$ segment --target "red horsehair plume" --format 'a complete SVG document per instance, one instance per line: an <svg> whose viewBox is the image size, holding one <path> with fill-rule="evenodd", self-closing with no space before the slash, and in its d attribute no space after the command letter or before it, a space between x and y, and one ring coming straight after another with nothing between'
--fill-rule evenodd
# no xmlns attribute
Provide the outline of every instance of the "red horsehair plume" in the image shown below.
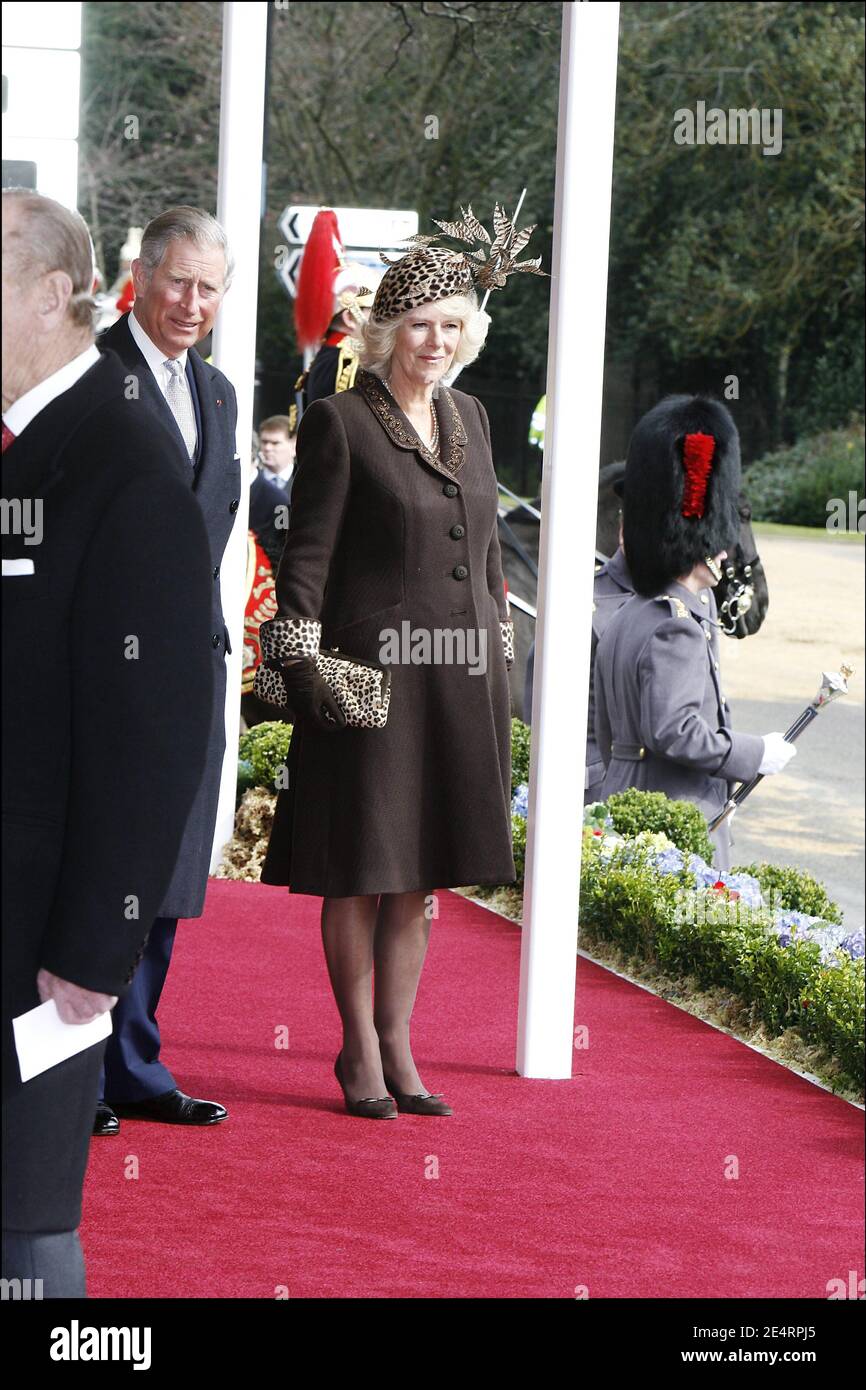
<svg viewBox="0 0 866 1390"><path fill-rule="evenodd" d="M705 499L715 448L714 436L701 433L693 433L685 436L683 452L683 464L685 472L685 479L681 512L684 517L703 518L705 507Z"/></svg>
<svg viewBox="0 0 866 1390"><path fill-rule="evenodd" d="M297 340L300 348L316 346L332 321L334 309L334 276L342 261L342 244L336 215L332 209L323 208L316 214L302 257L294 306L294 315Z"/></svg>

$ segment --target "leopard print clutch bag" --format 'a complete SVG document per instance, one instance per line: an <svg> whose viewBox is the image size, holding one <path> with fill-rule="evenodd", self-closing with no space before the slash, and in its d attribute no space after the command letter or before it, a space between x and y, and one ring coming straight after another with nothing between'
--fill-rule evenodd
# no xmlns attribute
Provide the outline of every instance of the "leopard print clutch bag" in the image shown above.
<svg viewBox="0 0 866 1390"><path fill-rule="evenodd" d="M337 650L320 650L315 662L320 674L328 685L346 717L347 725L362 728L382 728L386 726L391 694L390 671L372 664L344 656Z"/></svg>
<svg viewBox="0 0 866 1390"><path fill-rule="evenodd" d="M318 648L318 632L308 630L320 626L304 620L276 619L261 624L260 632L263 660L256 670L253 689L256 696L264 702L286 710L289 701L281 673L280 658L287 655L305 655L314 658L319 673L329 686L346 719L347 726L362 728L384 728L387 721L391 691L389 670L346 656L338 651Z"/></svg>

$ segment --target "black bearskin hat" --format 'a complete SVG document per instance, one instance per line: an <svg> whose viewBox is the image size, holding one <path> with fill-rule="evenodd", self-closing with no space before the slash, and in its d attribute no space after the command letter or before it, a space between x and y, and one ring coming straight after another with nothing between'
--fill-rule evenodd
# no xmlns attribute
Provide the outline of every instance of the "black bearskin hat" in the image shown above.
<svg viewBox="0 0 866 1390"><path fill-rule="evenodd" d="M705 397L678 395L665 398L641 418L634 430L628 448L623 491L623 528L625 553L636 591L650 597L660 593L677 577L689 573L696 564L736 545L739 531L740 450L737 430L731 415L721 403Z"/></svg>

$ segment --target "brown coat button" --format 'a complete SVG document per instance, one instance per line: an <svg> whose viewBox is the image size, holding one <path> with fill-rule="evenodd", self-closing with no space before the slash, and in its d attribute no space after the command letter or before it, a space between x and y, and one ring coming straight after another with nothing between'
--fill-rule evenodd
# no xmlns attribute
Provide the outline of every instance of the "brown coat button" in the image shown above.
<svg viewBox="0 0 866 1390"><path fill-rule="evenodd" d="M460 565L455 566L452 572L454 578L461 581L466 579L469 573L468 568L464 565L460 564Z"/></svg>
<svg viewBox="0 0 866 1390"><path fill-rule="evenodd" d="M452 498L458 494L458 487L453 483L449 482L443 486L442 490L445 496Z"/></svg>
<svg viewBox="0 0 866 1390"><path fill-rule="evenodd" d="M459 540L463 538L465 534L465 527L459 524L455 524L450 530L449 534L452 539Z"/></svg>

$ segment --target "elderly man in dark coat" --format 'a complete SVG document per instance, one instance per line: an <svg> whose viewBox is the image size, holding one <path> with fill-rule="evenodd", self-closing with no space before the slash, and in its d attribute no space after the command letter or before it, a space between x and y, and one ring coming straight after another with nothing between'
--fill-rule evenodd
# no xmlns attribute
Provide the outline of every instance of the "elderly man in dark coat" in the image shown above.
<svg viewBox="0 0 866 1390"><path fill-rule="evenodd" d="M738 432L729 413L718 401L677 395L663 401L639 421L630 442L624 484L624 549L636 594L617 611L598 644L594 674L596 739L607 768L599 799L630 787L664 792L669 798L695 801L709 820L726 804L732 782L780 771L797 750L776 731L762 738L733 730L727 701L722 692L718 648L719 625L711 590L721 577L720 563L738 538L740 464ZM730 867L730 833L727 821L714 834L717 868Z"/></svg>
<svg viewBox="0 0 866 1390"><path fill-rule="evenodd" d="M149 928L168 888L180 838L203 772L213 692L211 657L194 636L208 610L210 582L208 543L199 509L175 466L168 427L142 418L128 399L128 373L113 353L100 354L93 343L93 255L87 228L79 215L33 192L3 192L3 508L3 613L3 1279L37 1281L36 1297L84 1296L84 1269L78 1237L82 1189L104 1042L97 1043L22 1082L11 1021L51 1000L65 1025L84 1024L108 1010L127 989Z"/></svg>
<svg viewBox="0 0 866 1390"><path fill-rule="evenodd" d="M227 1118L224 1106L184 1095L160 1059L160 1034L155 1014L168 969L178 918L194 918L202 914L214 834L224 749L225 655L231 650L220 601L220 565L240 501L240 462L235 450L237 410L234 389L226 378L201 358L193 346L209 334L231 278L232 265L224 231L210 215L196 208L176 207L158 216L145 229L139 258L131 264L136 299L132 310L103 334L99 345L118 354L135 386L134 403L140 428L158 424L160 442L168 435L170 457L199 506L210 542L211 580L210 622L201 628L201 642L208 647L216 686L209 732L207 766L181 840L175 870L149 936L145 956L131 990L117 1011L114 1033L106 1051L104 1098L96 1116L95 1133L116 1134L119 1115L187 1125L208 1125Z"/></svg>

